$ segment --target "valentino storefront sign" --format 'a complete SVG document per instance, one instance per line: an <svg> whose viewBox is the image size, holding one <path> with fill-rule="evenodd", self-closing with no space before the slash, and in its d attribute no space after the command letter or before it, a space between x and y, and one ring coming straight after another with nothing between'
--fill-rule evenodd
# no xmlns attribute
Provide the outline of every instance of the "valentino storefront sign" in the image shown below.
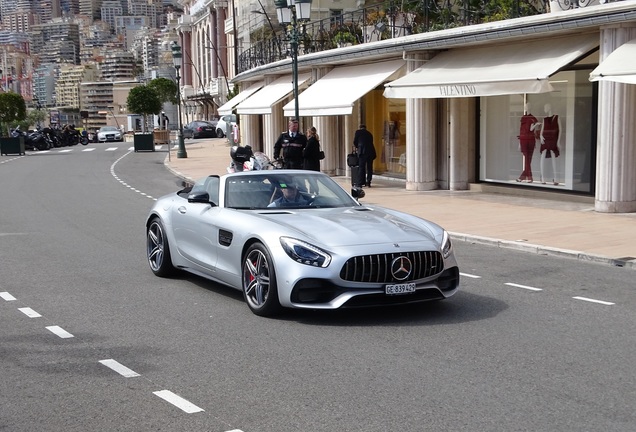
<svg viewBox="0 0 636 432"><path fill-rule="evenodd" d="M439 86L439 93L440 97L477 96L477 91L476 86L472 85L447 85L443 86Z"/></svg>

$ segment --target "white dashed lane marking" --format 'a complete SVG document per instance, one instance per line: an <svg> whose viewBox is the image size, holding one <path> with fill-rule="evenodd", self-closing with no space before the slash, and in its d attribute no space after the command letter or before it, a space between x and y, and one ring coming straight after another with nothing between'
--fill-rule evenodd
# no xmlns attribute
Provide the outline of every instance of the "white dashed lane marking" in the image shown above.
<svg viewBox="0 0 636 432"><path fill-rule="evenodd" d="M0 292L0 298L4 299L6 301L14 301L17 299L9 293L7 292Z"/></svg>
<svg viewBox="0 0 636 432"><path fill-rule="evenodd" d="M58 326L47 326L46 329L50 331L56 335L61 338L73 338L74 336L70 333Z"/></svg>
<svg viewBox="0 0 636 432"><path fill-rule="evenodd" d="M128 378L133 377L137 377L141 375L123 365L113 359L105 359L98 362L118 373L123 376Z"/></svg>
<svg viewBox="0 0 636 432"><path fill-rule="evenodd" d="M572 298L575 299L590 302L605 305L614 305L615 303L599 300L584 297L576 296Z"/></svg>
<svg viewBox="0 0 636 432"><path fill-rule="evenodd" d="M187 413L193 413L205 411L203 409L195 405L183 398L168 390L159 391L153 392L155 395L163 399L168 402Z"/></svg>
<svg viewBox="0 0 636 432"><path fill-rule="evenodd" d="M28 307L23 307L25 308L18 308L18 310L25 314L27 316L31 318L36 318L41 317L41 314Z"/></svg>
<svg viewBox="0 0 636 432"><path fill-rule="evenodd" d="M96 148L94 147L92 148L87 148L81 151L85 152L88 152L96 150Z"/></svg>
<svg viewBox="0 0 636 432"><path fill-rule="evenodd" d="M517 284L513 283L505 283L505 285L511 286L533 291L542 291L542 289L528 286L524 285Z"/></svg>
<svg viewBox="0 0 636 432"><path fill-rule="evenodd" d="M470 278L477 279L481 278L481 276L465 273L461 273L460 271L460 274L461 276Z"/></svg>
<svg viewBox="0 0 636 432"><path fill-rule="evenodd" d="M129 152L118 158L111 166L110 171L112 176L123 185L128 188L137 193L138 193L143 196L151 199L156 201L156 198L143 192L142 192L135 188L131 186L119 178L115 172L115 167L119 161L130 154L134 150L130 149Z"/></svg>

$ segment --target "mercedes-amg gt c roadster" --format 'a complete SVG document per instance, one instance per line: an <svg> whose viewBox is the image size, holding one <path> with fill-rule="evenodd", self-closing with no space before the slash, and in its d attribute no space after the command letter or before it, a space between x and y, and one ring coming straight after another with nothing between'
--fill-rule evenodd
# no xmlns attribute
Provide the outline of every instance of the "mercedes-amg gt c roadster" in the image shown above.
<svg viewBox="0 0 636 432"><path fill-rule="evenodd" d="M202 179L192 186L158 199L146 220L147 258L151 269L157 276L168 277L178 271L186 271L242 291L246 302L253 313L262 316L276 315L282 308L330 309L400 304L444 299L456 294L459 284L459 270L448 233L436 224L412 215L374 205L360 204L364 191L353 187L350 194L326 174L302 170L266 170L234 173Z"/></svg>

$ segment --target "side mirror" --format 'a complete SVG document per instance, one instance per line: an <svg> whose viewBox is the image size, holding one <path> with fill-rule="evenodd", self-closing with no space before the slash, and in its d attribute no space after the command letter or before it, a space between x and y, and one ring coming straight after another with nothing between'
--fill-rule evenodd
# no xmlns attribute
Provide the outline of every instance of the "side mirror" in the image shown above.
<svg viewBox="0 0 636 432"><path fill-rule="evenodd" d="M188 202L193 203L202 203L216 205L215 203L211 203L210 201L210 197L207 191L201 191L199 192L194 192L189 194L188 197Z"/></svg>
<svg viewBox="0 0 636 432"><path fill-rule="evenodd" d="M364 198L366 194L365 195L365 191L362 188L358 187L352 187L351 192L351 196L356 199Z"/></svg>

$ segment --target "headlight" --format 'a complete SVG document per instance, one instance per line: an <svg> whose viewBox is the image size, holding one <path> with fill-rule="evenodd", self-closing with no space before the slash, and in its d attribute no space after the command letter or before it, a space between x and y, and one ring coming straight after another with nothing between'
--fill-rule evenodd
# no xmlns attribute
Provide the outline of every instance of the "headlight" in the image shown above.
<svg viewBox="0 0 636 432"><path fill-rule="evenodd" d="M287 237L281 237L280 241L283 248L290 258L299 263L317 267L327 267L331 260L331 256L324 251L308 243L295 239Z"/></svg>
<svg viewBox="0 0 636 432"><path fill-rule="evenodd" d="M447 231L444 231L442 241L442 254L444 259L448 258L451 254L452 250L452 247L450 237Z"/></svg>

